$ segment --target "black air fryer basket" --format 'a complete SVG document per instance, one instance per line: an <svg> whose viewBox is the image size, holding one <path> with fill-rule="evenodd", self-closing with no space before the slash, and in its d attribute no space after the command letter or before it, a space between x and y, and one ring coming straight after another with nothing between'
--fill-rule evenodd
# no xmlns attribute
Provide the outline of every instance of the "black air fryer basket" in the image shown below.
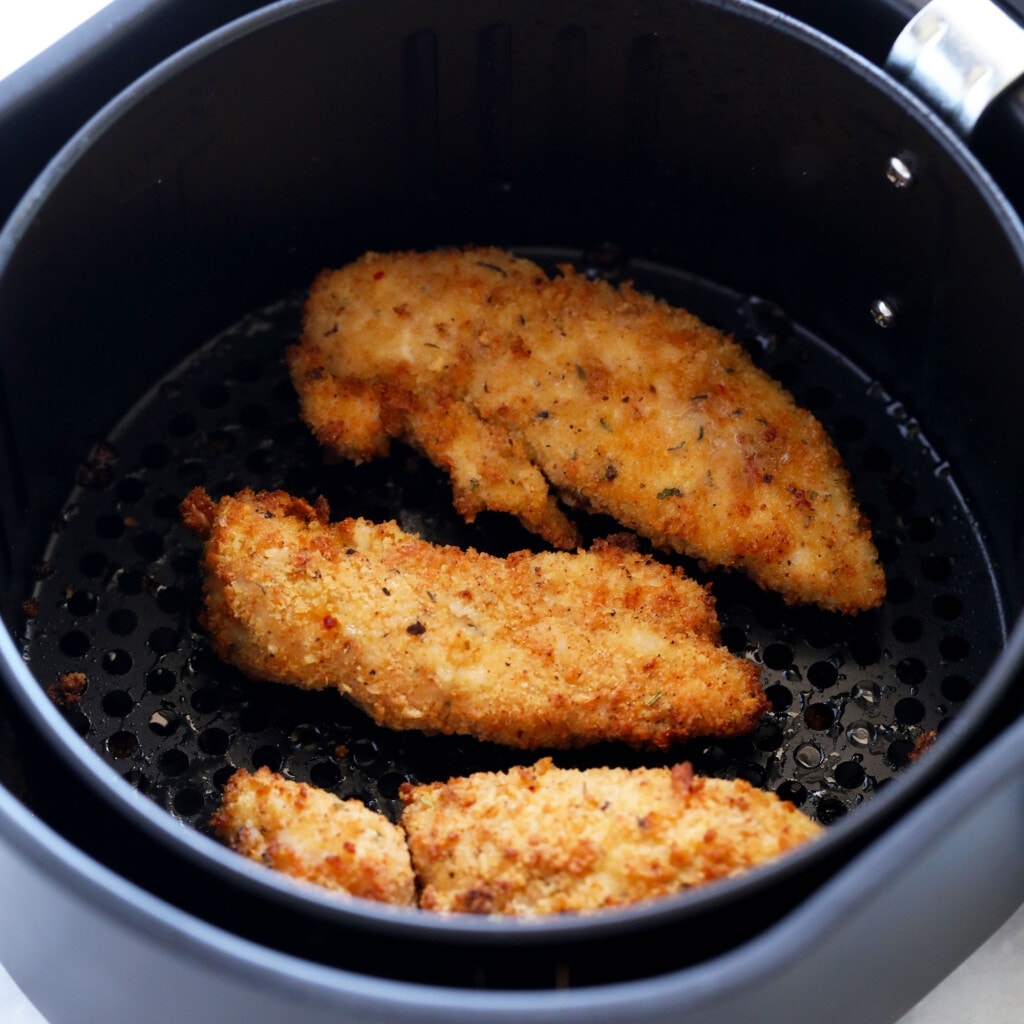
<svg viewBox="0 0 1024 1024"><path fill-rule="evenodd" d="M0 238L0 438L4 687L0 736L0 908L19 928L0 930L0 959L52 1021L145 1019L270 1020L301 1005L306 1020L728 1020L895 1019L1024 900L1024 723L1020 720L1024 587L1024 233L1013 207L1024 199L1024 96L1009 88L984 111L928 93L947 0L903 30L911 8L788 4L785 14L741 0L603 5L590 3L282 2L234 21L165 59L173 48L247 6L215 5L163 35L173 4L131 9L104 45L83 36L79 53L13 105L0 131L35 125L36 154L72 136L32 185L31 147L10 165L14 193L25 191ZM410 449L361 466L327 462L300 418L282 352L297 337L303 296L315 273L365 252L471 243L504 245L552 269L560 263L670 299L731 333L827 427L874 529L889 588L884 607L852 618L787 604L737 575L683 567L712 584L727 646L758 664L773 709L749 738L692 742L659 755L609 745L553 756L563 765L676 763L777 791L827 827L823 840L744 877L622 911L514 922L386 908L305 890L224 850L207 825L233 770L266 766L396 816L399 785L527 763L539 755L468 740L385 731L332 693L305 693L245 679L213 656L200 624L199 541L180 524L179 501L196 484L219 496L249 485L328 499L333 514L392 520L430 539L502 554L538 544L504 516L487 513L468 526L453 512L447 479ZM834 989L812 979L843 959L863 965ZM71 135L87 96L99 112ZM978 1L967 17L980 26L992 10ZM592 537L615 525L580 516Z"/></svg>

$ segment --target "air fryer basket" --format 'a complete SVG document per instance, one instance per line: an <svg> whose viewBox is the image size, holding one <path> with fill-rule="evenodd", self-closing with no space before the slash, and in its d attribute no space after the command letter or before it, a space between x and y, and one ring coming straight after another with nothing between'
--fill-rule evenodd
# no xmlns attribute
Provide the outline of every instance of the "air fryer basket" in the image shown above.
<svg viewBox="0 0 1024 1024"><path fill-rule="evenodd" d="M310 499L326 494L335 514L395 521L427 538L502 554L537 544L503 515L483 516L469 527L453 512L446 478L409 450L361 467L328 465L301 419L282 353L297 337L301 302L296 297L246 317L148 390L126 420L88 452L36 572L40 578L29 600L24 657L87 743L138 788L176 816L204 830L223 784L236 767L265 766L346 796L357 796L397 818L399 786L531 761L542 754L378 728L335 693L302 693L245 679L212 656L195 616L201 604L199 541L181 526L178 505L190 486L202 484L218 497L246 487L284 490ZM664 297L726 317L723 325L746 336L759 361L824 419L841 445L889 573L886 609L855 617L791 607L736 575L711 575L727 645L759 663L773 710L751 736L731 741L704 740L670 750L667 763L687 759L703 774L744 778L780 792L827 824L871 797L931 743L969 696L1006 639L1001 603L986 550L949 467L902 404L829 347L789 324L777 309L650 266L613 266L617 254L599 250L591 270L623 274ZM562 763L666 763L666 757L603 746L554 756ZM592 536L617 529L603 518L589 525ZM585 254L549 253L550 264Z"/></svg>
<svg viewBox="0 0 1024 1024"><path fill-rule="evenodd" d="M196 47L143 79L72 142L14 216L0 251L0 358L3 368L3 612L11 638L5 671L18 704L26 800L59 822L51 760L67 769L119 838L82 835L83 843L171 902L266 944L382 977L487 988L601 985L669 971L710 956L783 914L923 797L1019 709L1013 666L1000 658L1023 603L1024 454L1017 392L1024 375L1024 242L1015 216L982 170L928 110L849 52L761 7L704 0L600 9L589 3L396 3L283 3ZM332 694L305 694L244 680L211 657L195 617L199 599L198 542L181 528L176 504L198 482L218 496L245 485L327 496L334 514L396 519L427 537L502 552L536 543L497 515L466 526L453 515L445 480L409 450L361 467L327 464L299 419L281 353L296 335L303 291L316 271L362 252L465 242L505 244L550 266L562 260L679 302L729 331L821 418L841 450L878 540L890 590L884 608L851 619L785 604L732 574L710 574L729 647L761 664L773 711L747 740L695 743L658 757L609 746L554 756L564 764L692 761L698 770L775 788L831 827L820 847L735 884L590 921L458 922L343 905L265 878L201 834L233 767L267 765L394 814L398 784L526 761L534 757L459 739L386 733ZM715 942L708 922L741 908L745 920ZM123 834L139 840L151 863L110 851ZM642 942L646 959L621 958L616 942ZM912 186L892 172L894 157L911 169Z"/></svg>

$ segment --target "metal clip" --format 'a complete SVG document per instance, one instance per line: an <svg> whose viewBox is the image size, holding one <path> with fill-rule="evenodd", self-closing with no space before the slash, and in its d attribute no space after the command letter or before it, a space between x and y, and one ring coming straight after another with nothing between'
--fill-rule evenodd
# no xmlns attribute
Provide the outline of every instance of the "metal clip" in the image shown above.
<svg viewBox="0 0 1024 1024"><path fill-rule="evenodd" d="M1024 29L990 0L932 0L911 20L897 38L886 61L886 68L927 101L965 138L969 135L982 114L995 98L1024 74Z"/></svg>

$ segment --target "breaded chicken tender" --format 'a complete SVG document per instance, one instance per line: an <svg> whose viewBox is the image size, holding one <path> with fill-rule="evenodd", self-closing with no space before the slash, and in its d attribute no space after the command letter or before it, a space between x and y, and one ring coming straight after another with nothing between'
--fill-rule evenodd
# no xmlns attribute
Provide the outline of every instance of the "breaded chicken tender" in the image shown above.
<svg viewBox="0 0 1024 1024"><path fill-rule="evenodd" d="M745 781L695 777L689 763L669 768L622 768L558 769L546 757L532 767L516 767L505 773L480 773L442 783L403 786L401 826L405 829L420 890L420 907L433 910L526 915L592 910L639 902L738 874L819 835L821 827L774 794L753 788Z"/></svg>
<svg viewBox="0 0 1024 1024"><path fill-rule="evenodd" d="M198 488L181 505L185 522L205 539L205 626L216 654L249 675L310 689L337 688L384 727L471 736L519 748L574 747L610 739L658 749L697 735L735 736L751 731L768 708L756 666L719 646L719 627L710 593L688 577L646 556L605 542L582 552L516 553L505 559L423 541L391 523L373 524L357 518L331 523L324 501L315 507L281 492L243 492L215 503Z"/></svg>
<svg viewBox="0 0 1024 1024"><path fill-rule="evenodd" d="M456 508L469 521L484 508L508 512L559 549L578 546L577 530L557 501L610 515L657 546L694 557L706 565L740 569L787 599L850 613L879 605L884 595L884 579L868 525L855 503L847 473L820 423L750 359L738 344L688 313L642 294L627 284L617 288L563 266L553 280L533 263L492 247L427 253L367 254L342 270L322 272L308 296L301 343L287 352L304 419L326 449L357 462L388 453L391 438L408 442L449 474Z"/></svg>
<svg viewBox="0 0 1024 1024"><path fill-rule="evenodd" d="M412 906L417 902L414 877L403 831L386 818L356 799L344 800L307 784L288 780L264 767L253 773L238 769L225 785L221 806L210 821L215 831L236 852L294 878L352 895L390 904Z"/></svg>

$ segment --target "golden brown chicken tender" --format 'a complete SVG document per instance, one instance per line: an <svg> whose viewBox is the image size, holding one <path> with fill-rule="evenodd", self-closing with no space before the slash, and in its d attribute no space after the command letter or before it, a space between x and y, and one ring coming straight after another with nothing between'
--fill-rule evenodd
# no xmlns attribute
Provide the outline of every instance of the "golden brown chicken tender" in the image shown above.
<svg viewBox="0 0 1024 1024"><path fill-rule="evenodd" d="M442 783L403 787L401 794L405 806L402 817L420 889L420 906L426 909L499 914L541 914L612 907L670 894L745 871L820 834L821 827L774 794L755 789L748 782L695 777L688 763L669 768L620 768L560 769L544 758L532 767L516 767L505 773L480 773Z"/></svg>
<svg viewBox="0 0 1024 1024"><path fill-rule="evenodd" d="M470 521L483 508L509 512L556 547L574 549L578 532L556 500L608 514L664 549L685 553L710 565L738 568L787 599L851 613L878 605L884 597L884 578L867 524L854 501L847 473L822 426L727 337L685 312L621 286L590 280L565 266L553 280L533 263L494 248L366 255L347 267L318 276L307 301L302 341L287 354L305 418L322 444L338 455L359 461L387 453L391 437L408 442L449 473L457 510Z"/></svg>
<svg viewBox="0 0 1024 1024"><path fill-rule="evenodd" d="M718 645L719 629L710 592L684 575L646 556L605 543L585 552L517 553L506 559L426 542L389 523L376 525L357 518L331 523L324 503L315 508L286 494L245 491L216 503L198 488L182 504L184 519L205 541L205 625L216 653L251 676L314 689L335 687L385 727L446 734L459 733L520 748L569 747L616 739L641 747L666 747L685 738L707 735L735 736L751 731L768 707L756 666Z"/></svg>
<svg viewBox="0 0 1024 1024"><path fill-rule="evenodd" d="M244 770L236 771L225 786L221 806L210 821L214 829L236 852L294 878L354 896L397 905L412 906L417 902L414 878L403 830L356 799L344 800L308 784L290 781L264 767L252 774Z"/></svg>

